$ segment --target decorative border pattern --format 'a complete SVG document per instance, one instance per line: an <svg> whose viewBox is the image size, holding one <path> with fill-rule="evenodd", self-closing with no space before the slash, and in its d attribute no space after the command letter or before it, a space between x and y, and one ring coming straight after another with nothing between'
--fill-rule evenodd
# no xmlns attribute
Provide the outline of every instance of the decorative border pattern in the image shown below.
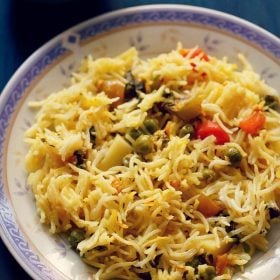
<svg viewBox="0 0 280 280"><path fill-rule="evenodd" d="M28 69L17 81L17 82L9 93L7 93L8 97L0 112L0 166L3 166L4 147L4 143L6 139L6 133L8 129L10 119L19 101L22 97L27 89L31 84L42 72L47 67L67 51L60 41L56 43L48 50L32 65ZM54 280L56 279L52 271L43 264L38 256L32 251L17 225L10 204L5 195L3 180L3 173L0 171L0 223L1 227L13 248L20 257L20 258L40 279L49 280Z"/></svg>
<svg viewBox="0 0 280 280"><path fill-rule="evenodd" d="M72 35L67 32L68 46L65 42L66 33L60 35L50 48L40 55L34 63L27 67L28 62L25 63L27 70L5 91L5 100L3 97L0 106L0 166L3 166L3 161L6 136L9 126L10 120L19 102L33 81L50 65L68 51L71 51L70 45L74 39L73 34L78 35L80 42L95 36L124 26L145 23L167 22L192 23L214 27L234 34L254 43L258 46L272 54L277 58L280 58L280 43L261 32L259 32L242 23L238 24L233 20L225 18L219 15L215 16L211 13L207 14L206 10L200 11L191 11L186 7L177 8L172 6L154 10L144 10L138 9L125 12L114 13L110 16L97 18L90 21L82 27L74 28ZM44 279L49 280L56 279L52 271L42 263L39 257L33 252L25 238L18 227L10 203L5 195L3 180L3 173L0 171L0 220L1 232L6 238L19 257L19 258L38 279Z"/></svg>
<svg viewBox="0 0 280 280"><path fill-rule="evenodd" d="M263 49L273 54L275 57L280 58L280 48L279 43L272 41L264 35L246 26L221 17L199 12L194 12L186 10L180 10L176 9L172 10L167 10L163 8L162 10L150 11L146 11L135 13L131 13L121 16L116 16L108 20L87 26L77 31L82 41L99 34L104 33L114 28L127 26L127 25L144 23L167 22L195 23L203 25L207 25L213 27L224 30L239 36L259 46Z"/></svg>

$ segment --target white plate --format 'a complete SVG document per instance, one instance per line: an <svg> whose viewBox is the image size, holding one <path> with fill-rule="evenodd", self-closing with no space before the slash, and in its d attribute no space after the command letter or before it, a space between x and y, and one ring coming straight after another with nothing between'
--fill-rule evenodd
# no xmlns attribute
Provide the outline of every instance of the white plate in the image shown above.
<svg viewBox="0 0 280 280"><path fill-rule="evenodd" d="M152 5L121 10L92 19L68 30L55 38L34 53L19 69L7 85L1 96L0 111L0 165L1 171L0 184L0 227L1 237L13 255L26 271L35 279L92 279L92 269L82 263L80 259L69 247L66 241L58 236L51 236L44 227L40 225L36 212L32 194L26 183L26 176L23 163L27 148L23 142L23 136L24 132L34 120L34 115L27 105L30 100L37 100L41 99L54 90L59 89L67 83L70 74L84 55L91 54L95 57L116 55L131 46L135 46L142 56L152 56L175 48L177 41L181 41L185 47L200 46L210 54L218 57L227 56L234 61L238 52L244 53L255 69L269 84L277 89L280 89L280 40L271 34L252 24L238 18L222 13L206 9L188 6L176 5ZM245 273L235 276L235 279L275 279L280 273L280 226L275 224L269 236L270 246L268 252L257 254L247 267Z"/></svg>

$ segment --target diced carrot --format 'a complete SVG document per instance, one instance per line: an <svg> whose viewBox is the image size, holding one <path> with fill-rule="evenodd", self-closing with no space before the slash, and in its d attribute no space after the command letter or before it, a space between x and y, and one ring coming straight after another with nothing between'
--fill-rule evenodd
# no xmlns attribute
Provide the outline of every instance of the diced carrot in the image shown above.
<svg viewBox="0 0 280 280"><path fill-rule="evenodd" d="M258 134L260 130L264 127L266 119L264 113L260 110L255 110L248 118L243 120L239 123L239 127L244 131L249 134L254 135Z"/></svg>
<svg viewBox="0 0 280 280"><path fill-rule="evenodd" d="M218 204L217 202L213 200L202 194L200 194L200 195L198 198L199 204L197 209L206 217L210 217L215 216L222 211L222 209Z"/></svg>
<svg viewBox="0 0 280 280"><path fill-rule="evenodd" d="M215 263L215 266L217 275L222 275L225 271L226 267L228 267L230 263L229 264L228 254L224 253L226 254L218 255L217 255Z"/></svg>
<svg viewBox="0 0 280 280"><path fill-rule="evenodd" d="M186 57L189 52L189 51L190 50L183 48L179 50L180 54L184 57Z"/></svg>
<svg viewBox="0 0 280 280"><path fill-rule="evenodd" d="M178 189L179 188L181 184L180 185L180 181L176 180L172 180L171 182L170 180L170 185L176 189Z"/></svg>

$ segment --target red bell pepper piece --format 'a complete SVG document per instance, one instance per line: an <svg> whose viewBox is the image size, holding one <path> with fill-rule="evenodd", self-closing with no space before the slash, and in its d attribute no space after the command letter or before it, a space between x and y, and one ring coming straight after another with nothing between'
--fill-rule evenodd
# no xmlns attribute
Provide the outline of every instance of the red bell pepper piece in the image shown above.
<svg viewBox="0 0 280 280"><path fill-rule="evenodd" d="M225 143L230 141L229 135L215 122L208 120L204 120L204 121L198 124L196 128L196 134L197 138L202 139L203 139L211 135L214 135L216 139L215 143L219 145L221 145Z"/></svg>

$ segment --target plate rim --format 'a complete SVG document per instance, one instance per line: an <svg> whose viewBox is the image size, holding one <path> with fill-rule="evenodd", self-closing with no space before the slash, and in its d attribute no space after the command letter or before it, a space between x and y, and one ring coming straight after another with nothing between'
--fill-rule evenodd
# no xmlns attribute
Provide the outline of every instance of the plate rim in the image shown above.
<svg viewBox="0 0 280 280"><path fill-rule="evenodd" d="M148 11L152 8L155 10L173 9L180 10L185 10L197 12L204 12L211 15L221 17L225 19L229 19L234 22L246 26L250 29L254 29L256 30L265 36L268 36L271 40L276 42L280 47L280 39L274 34L260 26L245 19L234 15L230 13L225 12L204 7L180 4L149 4L145 5L139 5L125 8L121 8L113 11L103 13L99 15L85 20L70 27L59 33L44 43L26 58L14 72L8 80L1 92L0 97L0 106L3 104L2 100L6 97L8 90L13 82L18 78L19 74L25 70L29 66L32 61L41 56L41 53L51 47L53 43L64 37L67 33L71 32L76 31L87 25L91 23L97 23L113 17L118 16L125 13L130 14L139 11ZM279 61L280 59L280 53L279 55Z"/></svg>

